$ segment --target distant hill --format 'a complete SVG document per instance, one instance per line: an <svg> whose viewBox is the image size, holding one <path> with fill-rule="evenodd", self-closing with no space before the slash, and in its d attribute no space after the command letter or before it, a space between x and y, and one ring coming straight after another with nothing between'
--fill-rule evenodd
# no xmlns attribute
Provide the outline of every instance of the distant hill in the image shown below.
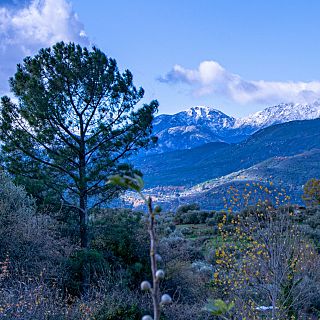
<svg viewBox="0 0 320 320"><path fill-rule="evenodd" d="M158 147L148 151L148 153L161 153L175 150L190 149L211 142L219 142L236 143L242 141L255 132L272 125L298 120L306 120L320 118L320 102L315 103L306 105L290 103L276 105L242 118L237 119L233 118L214 108L199 106L191 108L173 115L160 115L154 119L154 134L158 136Z"/></svg>
<svg viewBox="0 0 320 320"><path fill-rule="evenodd" d="M257 164L274 157L287 157L302 154L313 149L320 149L320 118L315 120L293 121L268 127L255 133L245 141L235 144L228 144L221 142L209 143L197 148L147 156L137 158L133 162L144 174L146 187L165 186L171 185L176 186L191 186L212 179L221 177L240 170L247 169ZM300 174L304 174L304 169Z"/></svg>
<svg viewBox="0 0 320 320"><path fill-rule="evenodd" d="M190 203L195 202L201 203L202 208L222 208L224 204L223 199L229 186L234 186L241 190L249 183L256 182L261 182L272 181L274 188L286 190L286 193L291 197L290 202L299 204L303 203L301 198L303 191L303 185L310 179L316 177L320 177L320 149L313 149L313 150L292 156L284 157L275 157L262 162L247 169L241 170L232 174L208 181L199 185L193 187L181 194L180 202Z"/></svg>
<svg viewBox="0 0 320 320"><path fill-rule="evenodd" d="M176 210L180 204L198 203L202 209L217 210L224 208L225 203L223 198L228 196L227 191L231 186L239 190L239 194L245 194L248 186L257 183L268 186L270 190L275 188L279 190L284 189L286 194L290 196L289 203L299 204L303 204L301 198L303 191L303 185L310 179L316 177L320 177L320 149L311 149L313 150L290 156L277 156L261 162L248 168L233 172L227 175L212 179L188 188L182 187L166 186L162 186L146 190L163 209L168 210ZM258 197L262 197L267 196L262 191ZM269 182L272 182L272 187L269 186ZM252 198L253 202L256 198Z"/></svg>

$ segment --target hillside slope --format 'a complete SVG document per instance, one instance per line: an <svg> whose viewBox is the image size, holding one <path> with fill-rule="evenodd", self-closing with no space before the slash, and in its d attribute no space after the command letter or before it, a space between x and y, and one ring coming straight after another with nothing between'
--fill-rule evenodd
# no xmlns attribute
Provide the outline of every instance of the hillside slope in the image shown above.
<svg viewBox="0 0 320 320"><path fill-rule="evenodd" d="M189 186L226 175L252 166L273 157L293 156L310 150L320 148L320 118L315 120L295 121L272 126L265 129L260 130L245 141L237 144L213 143L207 144L198 148L142 157L132 161L144 174L147 187L172 185L179 186Z"/></svg>
<svg viewBox="0 0 320 320"><path fill-rule="evenodd" d="M224 197L228 198L228 190L231 186L239 190L239 195L247 193L248 185L252 186L254 183L267 186L271 189L275 189L279 190L284 189L286 194L290 196L290 203L299 204L303 204L301 197L303 192L303 185L310 179L316 177L320 177L320 149L311 149L313 150L290 156L273 157L259 163L248 168L198 184L189 188L183 188L168 186L153 188L146 190L161 207L166 210L176 210L180 204L199 203L202 209L215 210L219 210L223 208L225 204ZM130 207L134 204L134 196L127 203ZM255 197L263 198L266 194L262 192ZM251 198L253 204L256 198ZM272 187L269 186L269 182L272 182Z"/></svg>

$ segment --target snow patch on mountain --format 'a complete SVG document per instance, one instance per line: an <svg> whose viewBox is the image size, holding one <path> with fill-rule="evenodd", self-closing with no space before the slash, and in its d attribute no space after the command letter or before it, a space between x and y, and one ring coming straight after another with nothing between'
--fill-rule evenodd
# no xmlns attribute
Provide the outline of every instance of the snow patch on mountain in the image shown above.
<svg viewBox="0 0 320 320"><path fill-rule="evenodd" d="M196 128L195 126L179 126L177 127L173 127L168 129L168 133L170 134L174 134L181 133L181 134L189 132L193 132L197 129Z"/></svg>

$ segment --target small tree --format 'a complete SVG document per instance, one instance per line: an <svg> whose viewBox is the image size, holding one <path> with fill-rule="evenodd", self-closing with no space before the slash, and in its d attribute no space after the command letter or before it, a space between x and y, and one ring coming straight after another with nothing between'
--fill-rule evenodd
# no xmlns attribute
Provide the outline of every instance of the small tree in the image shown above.
<svg viewBox="0 0 320 320"><path fill-rule="evenodd" d="M316 179L315 178L308 180L306 184L304 185L303 190L304 192L302 198L306 203L306 204L311 206L316 205L320 205L320 179Z"/></svg>
<svg viewBox="0 0 320 320"><path fill-rule="evenodd" d="M1 100L0 129L5 168L25 183L35 182L43 189L54 189L67 204L76 208L79 213L81 247L85 248L89 247L88 224L88 210L113 198L119 189L106 183L107 177L115 171L119 171L119 162L141 147L146 147L154 140L151 136L153 116L159 104L155 101L144 105L139 109L134 109L145 93L142 88L138 89L134 86L132 74L127 70L121 75L114 59L107 58L105 54L95 47L90 51L72 43L68 44L61 42L51 48L43 49L35 56L25 58L22 65L18 65L16 74L10 80L11 89L18 100L17 104L5 96Z"/></svg>
<svg viewBox="0 0 320 320"><path fill-rule="evenodd" d="M234 189L232 193L230 210L234 217L231 222L231 229L227 224L226 216L219 225L220 234L222 238L222 242L216 250L216 271L214 275L214 284L224 294L223 298L234 301L236 307L234 311L238 318L246 317L252 319L260 319L263 313L268 313L272 319L295 319L303 314L308 307L313 294L312 283L319 259L314 247L304 237L298 226L294 222L293 213L288 206L282 206L288 198L285 193L274 188L266 188L264 185L265 199L259 198L255 206L248 207L240 213L234 213L233 211L241 201L237 198L242 195ZM259 182L255 187L249 186L251 193L256 194L253 190L261 190ZM273 205L270 201L270 195L277 200L280 207ZM249 197L248 193L241 196L247 201Z"/></svg>

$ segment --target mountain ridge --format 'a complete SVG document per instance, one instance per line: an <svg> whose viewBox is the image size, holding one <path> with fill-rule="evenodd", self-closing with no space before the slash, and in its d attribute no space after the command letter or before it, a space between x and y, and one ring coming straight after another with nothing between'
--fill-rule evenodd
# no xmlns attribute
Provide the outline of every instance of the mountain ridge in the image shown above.
<svg viewBox="0 0 320 320"><path fill-rule="evenodd" d="M178 150L167 153L146 156L133 160L133 164L144 173L145 177L146 186L151 187L162 185L190 186L198 183L234 172L246 168L275 156L290 156L310 150L320 148L320 119L308 120L293 121L268 127L260 130L252 135L248 139L237 144L226 144L222 142L211 143L187 150Z"/></svg>
<svg viewBox="0 0 320 320"><path fill-rule="evenodd" d="M307 120L320 118L320 102L316 101L312 104L284 103L263 109L263 110L238 119L227 115L221 111L215 108L200 106L193 107L177 113L173 115L159 115L154 119L153 128L153 132L158 138L158 146L147 153L162 153L175 150L190 149L207 143L221 141L219 142L235 143L243 141L256 132L271 125L300 120Z"/></svg>

